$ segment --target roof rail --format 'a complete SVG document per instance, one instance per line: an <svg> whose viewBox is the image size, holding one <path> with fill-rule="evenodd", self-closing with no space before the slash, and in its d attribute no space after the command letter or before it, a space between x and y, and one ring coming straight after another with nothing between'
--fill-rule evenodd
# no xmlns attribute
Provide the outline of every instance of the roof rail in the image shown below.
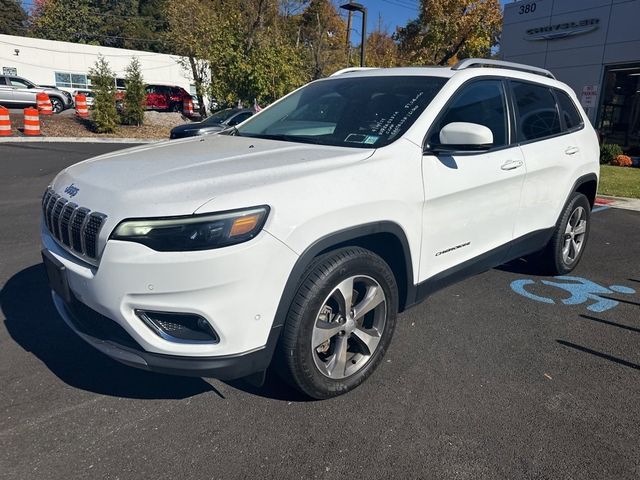
<svg viewBox="0 0 640 480"><path fill-rule="evenodd" d="M330 75L330 77L332 77L348 73L359 71L371 70L377 68L375 67L349 67L337 71Z"/></svg>
<svg viewBox="0 0 640 480"><path fill-rule="evenodd" d="M450 69L455 70L462 70L473 67L487 67L502 68L537 74L553 79L556 77L548 70L537 67L516 63L498 60L472 58L459 61Z"/></svg>

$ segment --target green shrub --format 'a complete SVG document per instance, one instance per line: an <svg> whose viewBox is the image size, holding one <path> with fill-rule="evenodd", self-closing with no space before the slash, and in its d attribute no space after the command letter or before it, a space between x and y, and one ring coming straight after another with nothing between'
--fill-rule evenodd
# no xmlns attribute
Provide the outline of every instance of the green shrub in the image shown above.
<svg viewBox="0 0 640 480"><path fill-rule="evenodd" d="M610 164L618 155L622 155L623 152L620 146L616 144L602 144L600 150L600 164Z"/></svg>
<svg viewBox="0 0 640 480"><path fill-rule="evenodd" d="M94 93L94 100L93 113L92 117L95 129L99 133L114 133L118 125L119 119L115 104L115 75L105 58L100 54L95 64L89 71L90 76Z"/></svg>
<svg viewBox="0 0 640 480"><path fill-rule="evenodd" d="M139 126L143 124L146 99L146 93L145 86L141 71L141 66L139 60L134 56L126 69L126 89L124 95L124 99L122 117L122 123L129 125L135 125Z"/></svg>

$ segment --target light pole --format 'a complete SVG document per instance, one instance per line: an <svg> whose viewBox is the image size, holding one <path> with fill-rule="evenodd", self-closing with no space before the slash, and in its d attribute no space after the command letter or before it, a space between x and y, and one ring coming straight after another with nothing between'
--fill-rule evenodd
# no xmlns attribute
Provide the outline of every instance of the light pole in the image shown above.
<svg viewBox="0 0 640 480"><path fill-rule="evenodd" d="M365 58L366 36L366 25L367 9L362 4L350 2L339 7L342 9L344 9L351 13L352 12L357 11L362 13L361 41L360 56L360 66L363 67L365 66ZM350 35L350 32L347 33Z"/></svg>

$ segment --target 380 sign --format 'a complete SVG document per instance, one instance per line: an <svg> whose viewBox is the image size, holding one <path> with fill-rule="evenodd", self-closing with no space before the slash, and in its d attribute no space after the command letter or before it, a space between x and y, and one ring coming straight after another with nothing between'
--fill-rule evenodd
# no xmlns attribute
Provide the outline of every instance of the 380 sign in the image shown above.
<svg viewBox="0 0 640 480"><path fill-rule="evenodd" d="M520 5L519 8L518 14L521 15L535 12L537 6L535 2L534 2L523 5Z"/></svg>

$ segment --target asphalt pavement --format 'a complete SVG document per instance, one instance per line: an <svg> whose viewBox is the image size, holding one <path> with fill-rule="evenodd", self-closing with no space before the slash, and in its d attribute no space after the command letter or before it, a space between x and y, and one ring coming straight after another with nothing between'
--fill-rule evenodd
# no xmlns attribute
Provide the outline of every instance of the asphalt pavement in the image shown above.
<svg viewBox="0 0 640 480"><path fill-rule="evenodd" d="M522 261L492 270L436 293L424 303L402 315L384 363L365 384L345 396L326 401L308 401L271 375L265 388L255 388L241 381L227 382L153 374L122 366L92 349L67 328L52 306L41 261L38 235L39 203L47 183L65 166L124 145L28 144L0 144L0 479L130 479L353 478L412 479L639 479L640 471L640 213L610 208L593 213L590 242L573 280L533 276Z"/></svg>

